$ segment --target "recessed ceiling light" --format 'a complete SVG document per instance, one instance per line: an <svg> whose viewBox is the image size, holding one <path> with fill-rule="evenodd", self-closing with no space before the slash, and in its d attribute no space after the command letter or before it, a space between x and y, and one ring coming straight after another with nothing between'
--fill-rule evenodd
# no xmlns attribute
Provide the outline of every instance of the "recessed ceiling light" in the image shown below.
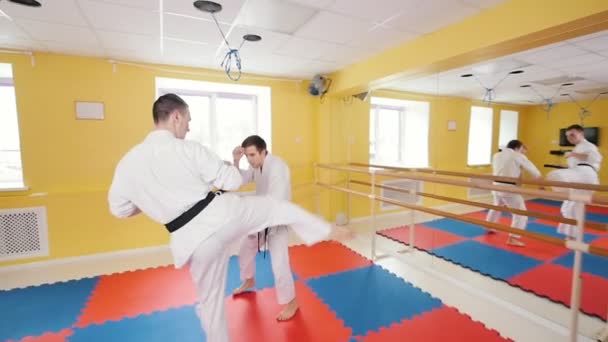
<svg viewBox="0 0 608 342"><path fill-rule="evenodd" d="M531 87L531 85L527 84L519 86L523 88Z"/></svg>
<svg viewBox="0 0 608 342"><path fill-rule="evenodd" d="M509 72L509 74L520 74L524 72L523 70L516 70Z"/></svg>
<svg viewBox="0 0 608 342"><path fill-rule="evenodd" d="M243 38L245 41L254 42L260 41L262 39L261 36L253 34L247 34L243 36Z"/></svg>
<svg viewBox="0 0 608 342"><path fill-rule="evenodd" d="M468 77L472 77L474 75L472 74L464 74L460 76L464 78Z"/></svg>
<svg viewBox="0 0 608 342"><path fill-rule="evenodd" d="M569 86L573 85L573 83L564 83L560 86Z"/></svg>
<svg viewBox="0 0 608 342"><path fill-rule="evenodd" d="M563 94L560 94L560 96L569 96L569 94L567 93Z"/></svg>
<svg viewBox="0 0 608 342"><path fill-rule="evenodd" d="M27 6L32 7L41 7L41 3L39 1L33 0L8 0L11 2Z"/></svg>
<svg viewBox="0 0 608 342"><path fill-rule="evenodd" d="M222 5L218 3L212 1L208 1L198 0L193 3L194 7L204 12L211 13L216 13L221 11L222 9Z"/></svg>

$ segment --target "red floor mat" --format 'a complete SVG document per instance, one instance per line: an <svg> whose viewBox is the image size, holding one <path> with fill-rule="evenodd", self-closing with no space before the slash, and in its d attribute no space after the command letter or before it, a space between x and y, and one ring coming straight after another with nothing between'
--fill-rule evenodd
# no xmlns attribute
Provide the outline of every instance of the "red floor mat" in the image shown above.
<svg viewBox="0 0 608 342"><path fill-rule="evenodd" d="M483 324L473 321L467 316L460 313L455 309L447 307L434 310L412 319L401 322L388 328L384 328L377 332L372 332L362 339L366 342L382 342L423 341L482 341L486 342L491 341L510 341L501 336L495 331L487 329Z"/></svg>
<svg viewBox="0 0 608 342"><path fill-rule="evenodd" d="M305 279L327 275L334 273L346 271L371 265L371 262L353 251L335 242L322 242L309 247L307 246L294 246L289 249L292 269L300 278Z"/></svg>
<svg viewBox="0 0 608 342"><path fill-rule="evenodd" d="M533 221L536 223L542 224L550 226L556 227L556 230L559 223L554 221L541 219L540 219ZM587 233L596 234L606 234L606 231L602 230L593 229L586 226L584 231Z"/></svg>
<svg viewBox="0 0 608 342"><path fill-rule="evenodd" d="M591 205L592 206L588 205L586 207L586 211L588 211L590 213L599 214L608 215L608 207L599 206Z"/></svg>
<svg viewBox="0 0 608 342"><path fill-rule="evenodd" d="M553 206L539 203L531 202L526 202L526 204L527 210L541 212L547 214L555 215L557 216L561 215L560 208L559 206Z"/></svg>
<svg viewBox="0 0 608 342"><path fill-rule="evenodd" d="M344 342L348 341L351 335L351 329L345 327L342 321L336 318L335 314L301 281L296 281L296 287L297 299L301 308L291 320L284 322L276 322L276 316L280 311L280 307L277 303L274 287L236 297L228 297L226 302L228 319L232 342L257 342L280 341L298 342L319 341L339 341Z"/></svg>
<svg viewBox="0 0 608 342"><path fill-rule="evenodd" d="M73 334L73 331L70 329L65 329L57 333L47 333L43 335L35 337L27 337L19 341L21 342L63 342L67 341L67 337Z"/></svg>
<svg viewBox="0 0 608 342"><path fill-rule="evenodd" d="M498 232L494 234L489 234L475 238L475 240L501 249L509 251L540 260L549 261L554 259L567 253L569 249L562 247L556 246L536 240L524 237L520 239L527 245L524 247L516 247L508 245L506 243L508 237L508 233Z"/></svg>
<svg viewBox="0 0 608 342"><path fill-rule="evenodd" d="M545 264L515 277L510 279L509 283L519 286L536 294L547 297L554 301L563 303L569 305L570 301L572 276L572 270L559 265L549 264ZM605 289L608 289L608 280L594 275L584 273L582 276L582 294L581 307L585 313L602 317L605 321L608 307L608 294Z"/></svg>
<svg viewBox="0 0 608 342"><path fill-rule="evenodd" d="M465 240L465 239L454 234L431 228L421 225L416 225L415 227L414 234L415 246L424 250L430 250L443 247L449 245L460 242ZM409 226L381 230L379 234L388 238L407 244L409 244Z"/></svg>
<svg viewBox="0 0 608 342"><path fill-rule="evenodd" d="M599 238L595 240L590 244L593 246L599 247L603 248L608 249L608 237L602 237L604 238Z"/></svg>
<svg viewBox="0 0 608 342"><path fill-rule="evenodd" d="M487 212L483 211L478 211L476 212L470 213L463 215L472 218L474 218L485 221L486 219ZM509 216L501 216L498 223L509 226L511 225L511 217Z"/></svg>
<svg viewBox="0 0 608 342"><path fill-rule="evenodd" d="M109 320L119 320L126 317L133 317L138 315L196 303L195 289L188 268L176 269L172 266L166 266L157 268L107 275L101 277L88 302L75 326L82 327L95 323L99 324Z"/></svg>

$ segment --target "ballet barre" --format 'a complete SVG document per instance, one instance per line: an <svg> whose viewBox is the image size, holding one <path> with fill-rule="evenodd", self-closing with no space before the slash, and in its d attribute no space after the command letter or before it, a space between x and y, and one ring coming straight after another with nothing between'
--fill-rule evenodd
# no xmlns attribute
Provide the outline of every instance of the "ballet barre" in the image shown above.
<svg viewBox="0 0 608 342"><path fill-rule="evenodd" d="M415 231L414 213L417 211L441 217L445 217L499 231L515 234L569 249L574 251L574 259L570 305L571 312L569 341L576 342L578 333L578 323L581 295L582 254L587 253L608 258L608 249L587 244L583 240L585 221L585 204L608 205L608 197L581 191L557 192L494 184L483 184L478 182L457 180L438 176L452 176L497 181L513 182L517 184L531 184L581 190L608 191L608 187L596 185L575 184L560 182L529 180L516 178L469 174L459 172L435 170L386 167L371 164L351 163L347 165L327 164L315 164L315 186L347 194L347 206L350 206L350 195L368 198L370 202L371 248L371 259L376 262L376 202L382 202L409 209L411 213L410 219L409 240L410 250L414 251L415 241L414 229ZM425 182L496 191L563 201L567 200L575 202L576 219L568 219L542 213L507 208L413 190L404 189L377 183L378 176L402 179L416 180ZM576 225L576 240L566 240L479 219L456 214L445 211L383 197L376 194L377 188L404 192L424 197L508 212ZM319 170L347 172L346 187L327 183L320 181ZM371 178L369 182L351 179L351 173L367 175ZM370 186L370 192L357 191L350 188L351 184ZM586 226L607 231L607 226L600 223L594 223ZM319 193L316 189L317 209L319 211ZM431 175L420 175L426 173Z"/></svg>
<svg viewBox="0 0 608 342"><path fill-rule="evenodd" d="M547 187L560 187L581 190L590 190L602 192L608 192L608 186L603 185L599 185L579 183L574 183L554 181L549 181L525 178L518 178L469 173L450 171L439 170L424 168L406 168L380 165L376 164L354 163L350 163L347 165L357 167L372 168L417 173L422 173L445 176L464 177L474 179L479 179L503 182L515 183L515 185L535 185Z"/></svg>

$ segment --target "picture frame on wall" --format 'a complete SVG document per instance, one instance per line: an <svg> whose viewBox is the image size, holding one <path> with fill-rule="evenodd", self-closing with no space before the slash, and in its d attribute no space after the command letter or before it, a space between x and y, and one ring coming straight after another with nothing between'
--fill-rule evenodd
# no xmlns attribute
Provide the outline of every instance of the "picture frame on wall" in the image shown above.
<svg viewBox="0 0 608 342"><path fill-rule="evenodd" d="M103 102L89 101L75 101L75 111L77 120L104 120L105 116L105 106Z"/></svg>

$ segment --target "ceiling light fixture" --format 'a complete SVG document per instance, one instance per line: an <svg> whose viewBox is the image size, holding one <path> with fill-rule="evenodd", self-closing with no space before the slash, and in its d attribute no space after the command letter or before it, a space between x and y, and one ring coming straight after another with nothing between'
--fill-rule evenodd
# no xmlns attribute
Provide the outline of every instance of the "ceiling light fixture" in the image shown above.
<svg viewBox="0 0 608 342"><path fill-rule="evenodd" d="M474 77L481 86L485 89L485 93L483 99L483 101L489 105L491 105L495 98L495 90L497 86L501 83L508 77L511 75L520 74L524 72L523 70L513 70L507 74L492 87L488 87L474 74L464 74L460 76L464 78Z"/></svg>
<svg viewBox="0 0 608 342"><path fill-rule="evenodd" d="M608 91L602 91L604 92L599 92L591 101L587 106L583 106L581 105L568 93L561 94L561 96L566 96L570 98L580 109L579 116L581 125L585 124L584 123L584 119L588 117L592 114L591 110L589 109L592 104L596 101L596 99L603 95L608 95Z"/></svg>
<svg viewBox="0 0 608 342"><path fill-rule="evenodd" d="M542 105L542 109L547 113L547 119L549 119L550 113L555 106L554 98L559 94L563 87L570 86L574 83L562 83L556 91L553 96L549 97L544 96L534 87L530 84L526 84L519 86L522 88L530 88L534 93L540 97ZM537 103L530 100L527 102L533 103Z"/></svg>
<svg viewBox="0 0 608 342"><path fill-rule="evenodd" d="M238 81L241 76L241 59L239 51L245 42L257 42L261 40L261 36L253 34L247 34L242 37L243 39L238 48L231 48L225 35L220 26L215 14L222 10L222 4L211 1L196 0L193 4L196 9L211 14L225 43L229 50L220 65L225 68L226 73L229 78L234 81ZM233 57L239 74L233 76L231 71L233 62L232 61Z"/></svg>
<svg viewBox="0 0 608 342"><path fill-rule="evenodd" d="M33 0L8 0L8 1L19 4L31 7L41 7L42 5L39 1Z"/></svg>

